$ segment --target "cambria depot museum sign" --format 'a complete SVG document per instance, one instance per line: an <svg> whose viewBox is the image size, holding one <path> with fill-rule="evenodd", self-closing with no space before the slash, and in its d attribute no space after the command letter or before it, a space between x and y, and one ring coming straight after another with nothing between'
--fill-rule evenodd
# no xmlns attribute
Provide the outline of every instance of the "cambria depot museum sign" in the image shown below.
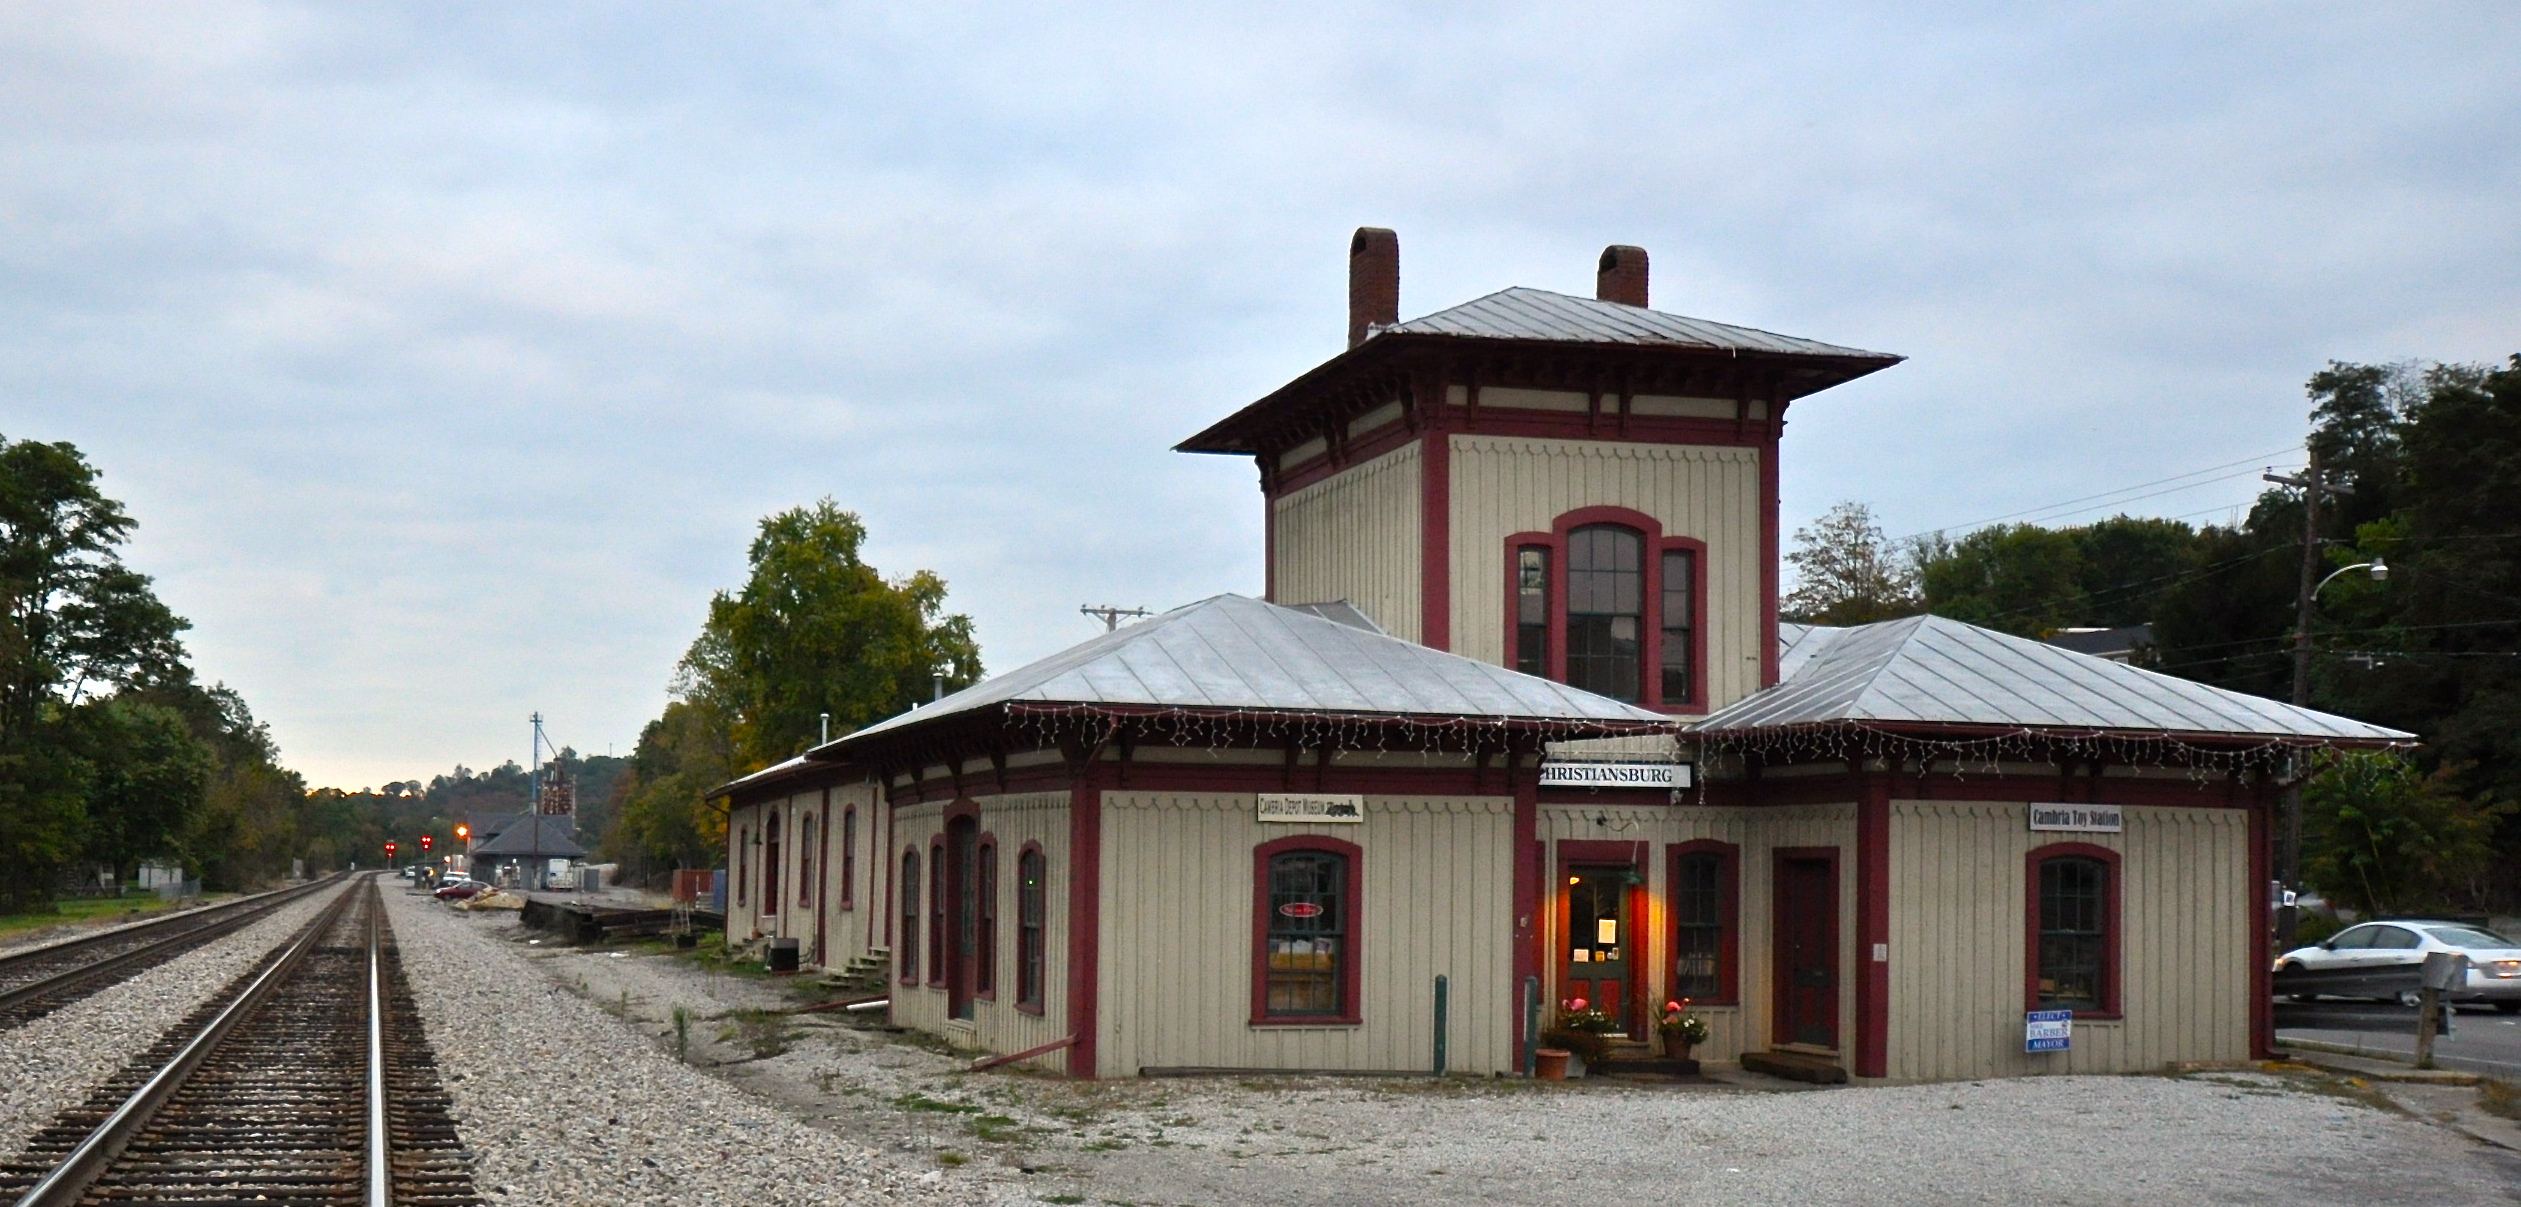
<svg viewBox="0 0 2521 1207"><path fill-rule="evenodd" d="M2122 833L2123 815L2118 805L2083 803L2034 803L2029 804L2029 829L2034 831Z"/></svg>
<svg viewBox="0 0 2521 1207"><path fill-rule="evenodd" d="M1259 793L1256 819L1263 823L1312 824L1329 823L1362 823L1363 794Z"/></svg>
<svg viewBox="0 0 2521 1207"><path fill-rule="evenodd" d="M1546 788L1560 787L1642 789L1679 791L1693 786L1693 764L1684 762L1596 761L1547 761L1541 768L1540 786Z"/></svg>

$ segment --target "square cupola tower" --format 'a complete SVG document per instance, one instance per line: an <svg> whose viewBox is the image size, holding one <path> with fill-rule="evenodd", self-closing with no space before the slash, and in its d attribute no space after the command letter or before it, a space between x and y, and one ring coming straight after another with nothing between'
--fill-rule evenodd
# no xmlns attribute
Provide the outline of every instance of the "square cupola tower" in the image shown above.
<svg viewBox="0 0 2521 1207"><path fill-rule="evenodd" d="M1795 400L1895 364L1900 357L1651 310L1647 253L1632 246L1609 246L1599 260L1595 298L1513 287L1406 322L1399 321L1399 255L1393 231L1361 227L1351 241L1348 349L1178 445L1179 451L1253 456L1266 504L1267 597L1285 605L1347 600L1393 635L1678 715L1710 711L1777 680L1778 452L1786 409Z"/></svg>

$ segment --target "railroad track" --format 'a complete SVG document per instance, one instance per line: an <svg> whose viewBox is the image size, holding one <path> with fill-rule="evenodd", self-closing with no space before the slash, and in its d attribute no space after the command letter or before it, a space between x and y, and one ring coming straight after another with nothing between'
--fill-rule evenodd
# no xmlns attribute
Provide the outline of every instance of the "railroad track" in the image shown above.
<svg viewBox="0 0 2521 1207"><path fill-rule="evenodd" d="M16 1158L0 1167L0 1200L21 1207L54 1207L192 1203L471 1207L480 1205L372 878L361 878L294 937L128 1064L84 1103L65 1111Z"/></svg>
<svg viewBox="0 0 2521 1207"><path fill-rule="evenodd" d="M18 1027L244 927L285 905L338 881L339 877L20 952L0 956L0 1030Z"/></svg>

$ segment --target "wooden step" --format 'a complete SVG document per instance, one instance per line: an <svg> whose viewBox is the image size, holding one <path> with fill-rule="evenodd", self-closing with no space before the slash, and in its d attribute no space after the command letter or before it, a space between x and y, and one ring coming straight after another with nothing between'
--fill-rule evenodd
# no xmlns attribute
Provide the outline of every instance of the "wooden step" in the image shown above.
<svg viewBox="0 0 2521 1207"><path fill-rule="evenodd" d="M1793 1051L1769 1051L1743 1054L1740 1063L1745 1070L1816 1084L1845 1084L1848 1079L1845 1069L1829 1057Z"/></svg>

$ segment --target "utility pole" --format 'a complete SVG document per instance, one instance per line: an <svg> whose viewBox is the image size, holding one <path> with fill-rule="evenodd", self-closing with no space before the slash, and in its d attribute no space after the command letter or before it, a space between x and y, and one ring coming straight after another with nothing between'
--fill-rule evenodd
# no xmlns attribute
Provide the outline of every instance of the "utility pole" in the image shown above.
<svg viewBox="0 0 2521 1207"><path fill-rule="evenodd" d="M1142 618L1152 615L1149 610L1142 608L1122 608L1111 605L1100 606L1080 606L1081 614L1102 619L1106 625L1107 632L1115 631L1121 617Z"/></svg>
<svg viewBox="0 0 2521 1207"><path fill-rule="evenodd" d="M2351 485L2328 481L2320 452L2315 447L2309 451L2307 468L2301 476L2263 474L2264 480L2301 489L2304 497L2304 529L2298 593L2291 703L2307 707L2311 667L2313 610L2319 575L2319 513L2324 494L2352 494ZM2300 890L2299 870L2302 822L2302 788L2298 781L2285 792L2283 827L2277 859L2277 878L2289 895ZM2291 946L2298 918L2297 907L2288 901L2276 911L2279 947Z"/></svg>

